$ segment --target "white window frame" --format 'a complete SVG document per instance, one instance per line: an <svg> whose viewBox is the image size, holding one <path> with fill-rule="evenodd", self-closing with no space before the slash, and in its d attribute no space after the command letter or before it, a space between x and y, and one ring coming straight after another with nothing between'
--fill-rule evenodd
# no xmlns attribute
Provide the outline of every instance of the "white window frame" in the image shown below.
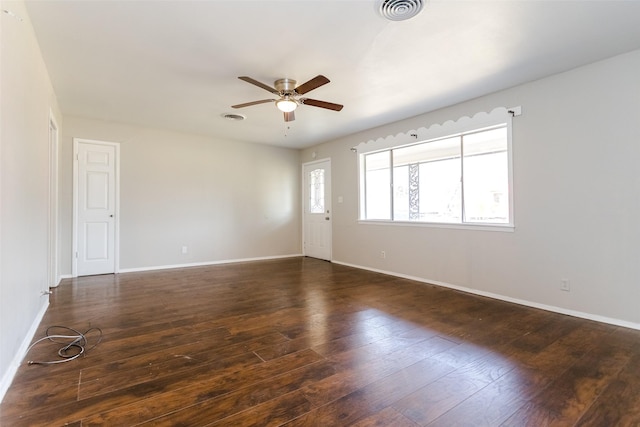
<svg viewBox="0 0 640 427"><path fill-rule="evenodd" d="M513 176L512 118L521 114L521 107L506 108L500 107L489 113L479 113L471 117L463 117L456 121L448 121L443 124L432 125L428 129L424 128L361 143L351 150L357 152L358 184L359 197L358 223L363 224L426 227L499 231L514 231L515 227ZM365 155L388 150L402 148L408 146L467 133L502 124L506 125L507 139L509 218L508 223L471 223L467 222L451 223L428 222L424 221L365 219L365 182L364 159Z"/></svg>

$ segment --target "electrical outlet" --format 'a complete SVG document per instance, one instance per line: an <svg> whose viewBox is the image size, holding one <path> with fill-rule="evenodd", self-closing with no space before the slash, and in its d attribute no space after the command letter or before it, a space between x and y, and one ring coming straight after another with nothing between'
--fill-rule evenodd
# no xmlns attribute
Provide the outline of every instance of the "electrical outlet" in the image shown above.
<svg viewBox="0 0 640 427"><path fill-rule="evenodd" d="M560 288L561 290L566 292L570 292L570 281L567 279L561 279Z"/></svg>
<svg viewBox="0 0 640 427"><path fill-rule="evenodd" d="M386 253L385 251L381 251L380 253L380 257L381 259L385 259L386 257Z"/></svg>
<svg viewBox="0 0 640 427"><path fill-rule="evenodd" d="M188 247L186 246L182 246L181 252L183 253L181 254L187 254L188 252Z"/></svg>

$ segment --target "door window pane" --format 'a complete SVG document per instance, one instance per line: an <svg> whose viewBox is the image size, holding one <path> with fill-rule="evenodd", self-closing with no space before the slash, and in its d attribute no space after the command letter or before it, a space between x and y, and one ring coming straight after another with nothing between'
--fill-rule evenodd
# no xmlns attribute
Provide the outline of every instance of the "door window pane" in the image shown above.
<svg viewBox="0 0 640 427"><path fill-rule="evenodd" d="M309 172L309 213L325 213L325 191L324 187L325 183L325 169L316 169Z"/></svg>

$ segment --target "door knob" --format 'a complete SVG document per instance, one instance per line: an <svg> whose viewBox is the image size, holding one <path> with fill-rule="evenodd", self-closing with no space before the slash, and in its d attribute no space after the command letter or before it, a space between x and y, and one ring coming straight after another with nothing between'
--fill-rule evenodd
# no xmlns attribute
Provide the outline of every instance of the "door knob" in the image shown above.
<svg viewBox="0 0 640 427"><path fill-rule="evenodd" d="M325 220L329 220L331 218L329 217L325 217Z"/></svg>

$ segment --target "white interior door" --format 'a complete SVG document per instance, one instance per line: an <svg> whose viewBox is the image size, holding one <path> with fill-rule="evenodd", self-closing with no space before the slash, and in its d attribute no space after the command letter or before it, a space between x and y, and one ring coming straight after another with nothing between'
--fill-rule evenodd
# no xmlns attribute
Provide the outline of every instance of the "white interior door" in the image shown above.
<svg viewBox="0 0 640 427"><path fill-rule="evenodd" d="M115 273L116 269L116 250L117 172L118 150L117 144L92 141L76 140L75 146L76 156L76 194L75 249L75 275L81 276L88 275Z"/></svg>
<svg viewBox="0 0 640 427"><path fill-rule="evenodd" d="M332 236L331 185L331 161L327 159L303 165L303 197L304 201L303 222L303 245L304 255L325 260L331 260Z"/></svg>

